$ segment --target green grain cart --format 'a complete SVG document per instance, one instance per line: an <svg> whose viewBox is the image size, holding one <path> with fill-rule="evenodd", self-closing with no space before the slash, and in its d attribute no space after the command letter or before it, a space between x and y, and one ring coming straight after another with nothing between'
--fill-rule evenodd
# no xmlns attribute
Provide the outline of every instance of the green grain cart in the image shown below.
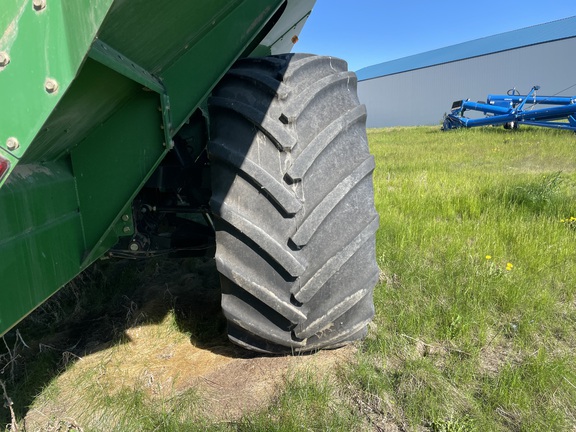
<svg viewBox="0 0 576 432"><path fill-rule="evenodd" d="M340 346L364 336L373 313L372 291L379 274L375 259L375 235L378 225L372 186L373 157L369 154L365 130L366 110L357 100L355 76L341 59L303 54L289 54L314 4L307 0L2 0L0 15L0 336L92 263L104 256L140 258L175 252L192 252L216 245L215 259L221 276L222 304L231 341L258 352L303 352Z"/></svg>

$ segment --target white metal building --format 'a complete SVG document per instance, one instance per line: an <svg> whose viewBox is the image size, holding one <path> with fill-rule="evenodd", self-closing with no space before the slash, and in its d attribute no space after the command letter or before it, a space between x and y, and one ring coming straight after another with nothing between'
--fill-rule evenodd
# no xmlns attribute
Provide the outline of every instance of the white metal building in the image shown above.
<svg viewBox="0 0 576 432"><path fill-rule="evenodd" d="M367 67L357 71L359 100L367 106L368 114L367 127L427 125L441 124L444 113L449 112L453 101L467 99L475 101L485 101L488 94L505 94L510 88L515 88L524 95L535 85L540 85L539 95L576 95L576 16L564 19L483 38L383 63Z"/></svg>

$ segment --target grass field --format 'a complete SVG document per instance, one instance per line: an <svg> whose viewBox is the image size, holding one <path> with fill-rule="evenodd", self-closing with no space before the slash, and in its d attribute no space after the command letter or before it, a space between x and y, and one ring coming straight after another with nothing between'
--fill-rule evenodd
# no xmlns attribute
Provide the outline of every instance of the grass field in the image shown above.
<svg viewBox="0 0 576 432"><path fill-rule="evenodd" d="M457 432L462 431L575 431L576 422L576 137L566 132L528 128L512 131L490 128L441 132L435 127L368 129L369 142L377 164L374 177L376 204L382 223L377 235L377 259L382 275L375 291L376 316L368 336L345 361L329 367L336 373L320 374L313 369L289 369L271 397L232 420L213 420L201 408L208 403L192 384L172 379L172 387L160 386L141 373L133 373L120 366L122 357L147 358L146 370L157 370L157 359L178 359L178 346L203 345L222 361L240 354L226 347L222 318L209 300L215 290L203 292L195 315L183 312L192 302L178 306L143 309L137 286L129 280L137 272L141 280L154 280L158 263L132 270L123 269L122 276L84 276L84 282L95 297L113 300L79 300L78 283L69 287L55 305L45 305L42 316L22 325L20 335L7 336L0 364L0 377L13 404L18 423L10 425L10 411L3 409L8 429L25 429L27 416L51 402L54 406L76 404L83 420L53 410L43 430L194 430L237 431L354 430ZM100 331L117 335L110 340L98 340L97 356L75 361L82 347L37 350L26 356L31 345L51 347L64 326L51 322L82 315L73 323L86 333L97 320ZM26 332L40 325L46 330L41 340ZM78 312L89 305L102 304L90 314ZM261 359L247 357L243 367ZM131 348L146 345L146 354ZM210 269L206 267L203 278L211 279ZM121 283L122 291L110 294ZM143 333L148 341L139 345ZM117 314L108 312L113 304Z"/></svg>
<svg viewBox="0 0 576 432"><path fill-rule="evenodd" d="M576 425L576 305L575 224L570 218L576 214L576 160L574 135L547 130L523 129L513 133L493 128L439 132L433 128L369 130L369 139L378 163L375 179L377 208L382 218L377 240L378 259L384 283L377 288L377 329L362 347L366 353L349 378L360 388L384 401L385 409L398 424L413 428L424 425L433 430L572 430Z"/></svg>

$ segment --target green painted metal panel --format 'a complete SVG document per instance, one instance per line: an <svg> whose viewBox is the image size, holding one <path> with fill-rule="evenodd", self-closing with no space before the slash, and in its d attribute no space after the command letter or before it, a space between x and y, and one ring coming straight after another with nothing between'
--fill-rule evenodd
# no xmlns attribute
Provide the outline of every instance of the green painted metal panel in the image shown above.
<svg viewBox="0 0 576 432"><path fill-rule="evenodd" d="M275 1L265 0L252 0L242 2L228 14L222 17L219 21L213 20L203 34L198 34L193 44L189 45L179 59L171 64L159 74L164 83L171 101L171 108L174 128L170 133L175 133L187 118L200 101L207 97L208 93L260 31L283 2L279 0Z"/></svg>
<svg viewBox="0 0 576 432"><path fill-rule="evenodd" d="M3 99L0 105L0 117L2 121L0 129L0 146L18 159L23 155L31 142L75 77L85 57L87 51L113 0L80 0L70 1L48 0L37 2L41 6L35 7L34 2L27 0L10 0L2 3L0 35L0 56L4 58L0 71L0 93ZM18 143L17 148L7 145L9 141Z"/></svg>
<svg viewBox="0 0 576 432"><path fill-rule="evenodd" d="M253 0L204 0L163 2L154 0L115 1L98 37L154 74L158 74L211 31L214 25L220 22L240 5L246 3L259 3ZM232 51L230 46L214 46L212 54L218 56L219 52ZM247 21L239 23L246 31L250 25ZM278 2L275 0L267 0L267 4ZM211 57L202 59L205 62L210 62Z"/></svg>
<svg viewBox="0 0 576 432"><path fill-rule="evenodd" d="M257 46L270 19L284 4L283 0L205 0L161 2L154 0L47 0L36 10L30 0L4 0L0 17L0 93L4 99L0 107L0 154L16 167L0 191L0 335L115 244L120 236L132 234L131 203L137 193L168 152L171 138L194 110L205 102L212 88L235 60ZM17 138L19 147L9 150L7 144L10 138Z"/></svg>
<svg viewBox="0 0 576 432"><path fill-rule="evenodd" d="M91 253L94 248L102 249L102 242L114 231L115 223L121 220L122 212L130 203L145 181L162 159L167 149L163 145L163 131L161 127L161 113L158 109L159 103L157 94L141 90L133 98L126 103L105 122L93 130L91 134L72 151L71 158L76 179L87 248L86 254L97 258L97 254ZM112 245L107 244L102 252ZM132 231L127 231L124 235L130 235Z"/></svg>
<svg viewBox="0 0 576 432"><path fill-rule="evenodd" d="M0 335L27 314L69 280L72 275L78 274L84 248L81 223L74 178L66 161L44 165L32 164L20 164L0 192L0 221L0 274L2 278L0 289Z"/></svg>
<svg viewBox="0 0 576 432"><path fill-rule="evenodd" d="M48 161L57 159L67 154L76 146L85 139L94 128L100 125L137 93L142 92L142 86L124 77L91 59L87 59L80 73L49 117L22 158L23 163Z"/></svg>

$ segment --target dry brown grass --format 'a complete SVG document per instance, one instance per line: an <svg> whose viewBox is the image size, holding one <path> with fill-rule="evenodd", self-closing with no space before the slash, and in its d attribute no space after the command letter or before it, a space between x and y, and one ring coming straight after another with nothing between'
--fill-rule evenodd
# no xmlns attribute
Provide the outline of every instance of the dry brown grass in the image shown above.
<svg viewBox="0 0 576 432"><path fill-rule="evenodd" d="M213 264L210 260L190 261L160 261L143 267L137 264L123 263L118 265L137 266L129 271L136 277L137 295L123 299L121 315L124 326L112 325L117 337L106 337L103 331L85 335L81 350L60 348L73 346L73 340L66 340L69 332L60 333L62 340L49 335L51 349L61 352L61 369L33 400L21 423L29 430L49 431L54 430L109 430L121 423L122 412L130 402L130 397L142 398L133 403L149 404L169 413L184 409L185 415L213 423L234 422L251 413L262 411L273 401L290 377L302 371L312 371L321 380L330 374L334 380L339 364L354 360L354 347L302 356L259 356L232 345L226 338L223 329L214 328L221 320L219 308L219 290L216 272L212 273ZM215 337L207 339L200 334L206 330ZM114 269L107 268L107 274L115 275ZM43 341L35 341L32 345L39 346ZM189 408L183 409L180 404L188 404ZM129 394L127 402L119 402Z"/></svg>

